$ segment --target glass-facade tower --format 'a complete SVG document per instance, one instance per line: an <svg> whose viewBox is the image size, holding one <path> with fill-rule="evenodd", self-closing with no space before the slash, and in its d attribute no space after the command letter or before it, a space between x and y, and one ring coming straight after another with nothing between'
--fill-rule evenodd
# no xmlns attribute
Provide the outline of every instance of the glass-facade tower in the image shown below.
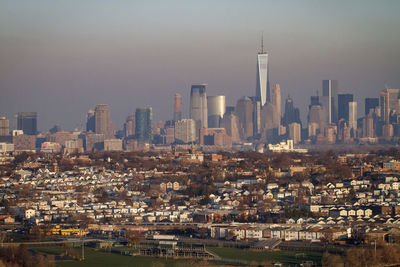
<svg viewBox="0 0 400 267"><path fill-rule="evenodd" d="M148 108L142 107L136 109L135 118L136 125L135 126L136 139L140 142L145 143L151 143L153 136L152 114L152 108L150 107Z"/></svg>

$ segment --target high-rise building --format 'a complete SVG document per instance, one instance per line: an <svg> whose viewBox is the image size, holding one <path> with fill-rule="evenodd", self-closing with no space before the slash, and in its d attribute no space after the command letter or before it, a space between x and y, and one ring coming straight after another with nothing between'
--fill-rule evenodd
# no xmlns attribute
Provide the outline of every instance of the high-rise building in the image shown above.
<svg viewBox="0 0 400 267"><path fill-rule="evenodd" d="M104 104L97 104L95 110L95 133L98 134L104 134L105 138L107 139L112 138L114 137L114 133L110 116L110 111L108 105Z"/></svg>
<svg viewBox="0 0 400 267"><path fill-rule="evenodd" d="M204 128L200 129L200 145L213 146L218 149L230 149L232 146L232 139L228 134L227 136L226 132L224 128Z"/></svg>
<svg viewBox="0 0 400 267"><path fill-rule="evenodd" d="M19 130L23 130L23 133L27 135L36 135L37 133L37 112L19 112L17 116L17 129Z"/></svg>
<svg viewBox="0 0 400 267"><path fill-rule="evenodd" d="M353 94L338 94L338 120L343 119L348 122L349 120L349 102L352 102L353 100Z"/></svg>
<svg viewBox="0 0 400 267"><path fill-rule="evenodd" d="M300 118L299 109L294 107L294 105L293 101L289 96L286 100L285 105L285 111L282 123L283 123L283 125L287 126L292 123L296 122L297 123L301 123Z"/></svg>
<svg viewBox="0 0 400 267"><path fill-rule="evenodd" d="M262 110L260 101L253 101L253 136L256 136L260 134L261 132L261 110Z"/></svg>
<svg viewBox="0 0 400 267"><path fill-rule="evenodd" d="M124 135L126 138L130 138L134 136L135 134L135 116L128 116L124 124Z"/></svg>
<svg viewBox="0 0 400 267"><path fill-rule="evenodd" d="M261 51L258 53L257 58L257 71L256 92L256 100L260 102L262 107L268 101L270 101L270 91L269 74L268 53L264 52L263 43L263 39L261 39Z"/></svg>
<svg viewBox="0 0 400 267"><path fill-rule="evenodd" d="M208 128L219 128L220 126L220 121L223 117L226 111L226 98L223 94L219 96L209 96L207 97L208 119Z"/></svg>
<svg viewBox="0 0 400 267"><path fill-rule="evenodd" d="M174 99L174 110L173 119L175 122L181 120L182 118L182 95L180 94L175 94Z"/></svg>
<svg viewBox="0 0 400 267"><path fill-rule="evenodd" d="M96 129L95 126L95 111L93 110L89 110L86 117L86 132L92 132L94 133Z"/></svg>
<svg viewBox="0 0 400 267"><path fill-rule="evenodd" d="M191 89L190 102L190 118L194 120L196 125L196 137L199 132L200 128L207 127L208 125L207 102L206 90L206 86L205 84L202 84L198 85L192 85Z"/></svg>
<svg viewBox="0 0 400 267"><path fill-rule="evenodd" d="M91 133L87 133L85 137L85 151L88 152L100 151L104 149L104 142L105 138L104 134L99 134L93 133L89 132Z"/></svg>
<svg viewBox="0 0 400 267"><path fill-rule="evenodd" d="M192 119L183 119L176 122L175 123L175 139L177 142L190 143L195 142L196 140L196 136L195 121Z"/></svg>
<svg viewBox="0 0 400 267"><path fill-rule="evenodd" d="M221 121L221 127L224 128L225 128L226 132L230 137L231 135L232 141L233 143L237 143L240 142L239 125L239 120L237 116L232 112L233 113L226 113Z"/></svg>
<svg viewBox="0 0 400 267"><path fill-rule="evenodd" d="M311 96L310 99L310 106L317 105L321 105L319 98L319 96L317 95L315 96Z"/></svg>
<svg viewBox="0 0 400 267"><path fill-rule="evenodd" d="M384 124L382 127L382 136L385 140L390 141L392 139L394 131L393 125L391 124Z"/></svg>
<svg viewBox="0 0 400 267"><path fill-rule="evenodd" d="M136 138L138 142L147 143L151 143L151 142L153 138L153 133L152 112L152 108L150 108L140 107L136 109L135 118L136 126L135 130L136 134Z"/></svg>
<svg viewBox="0 0 400 267"><path fill-rule="evenodd" d="M9 136L10 134L10 125L9 120L6 119L6 117L0 117L0 136Z"/></svg>
<svg viewBox="0 0 400 267"><path fill-rule="evenodd" d="M349 118L348 123L349 121L348 128L352 129L353 135L353 137L357 130L357 102L353 101L352 101L348 103L349 114Z"/></svg>
<svg viewBox="0 0 400 267"><path fill-rule="evenodd" d="M379 98L365 98L365 115L366 115L370 114L371 110L375 110L375 108L379 106Z"/></svg>
<svg viewBox="0 0 400 267"><path fill-rule="evenodd" d="M337 80L323 80L322 83L322 88L323 94L322 99L323 105L326 111L327 119L327 123L331 124L332 123L336 123L337 121L337 100L338 84Z"/></svg>
<svg viewBox="0 0 400 267"><path fill-rule="evenodd" d="M294 122L289 124L289 138L294 141L293 142L294 144L298 144L301 140L301 125L298 123Z"/></svg>
<svg viewBox="0 0 400 267"><path fill-rule="evenodd" d="M374 135L374 125L372 116L369 114L363 118L363 137L370 138L376 137Z"/></svg>
<svg viewBox="0 0 400 267"><path fill-rule="evenodd" d="M240 135L242 139L246 139L253 136L253 105L251 99L247 97L242 97L244 98L239 99L236 106L235 111L235 112L239 119L239 127Z"/></svg>
<svg viewBox="0 0 400 267"><path fill-rule="evenodd" d="M281 101L281 94L280 85L278 84L274 84L273 88L272 97L272 103L274 106L276 112L274 113L275 117L274 122L276 122L279 126L281 123Z"/></svg>
<svg viewBox="0 0 400 267"><path fill-rule="evenodd" d="M311 105L309 109L308 121L309 125L310 123L314 123L318 125L317 130L319 130L319 132L323 132L323 128L324 130L326 123L325 118L325 111L321 105Z"/></svg>
<svg viewBox="0 0 400 267"><path fill-rule="evenodd" d="M385 124L390 122L390 117L391 111L394 111L399 112L400 108L400 98L399 100L400 94L400 89L385 89L381 92L380 99L380 103L382 118Z"/></svg>

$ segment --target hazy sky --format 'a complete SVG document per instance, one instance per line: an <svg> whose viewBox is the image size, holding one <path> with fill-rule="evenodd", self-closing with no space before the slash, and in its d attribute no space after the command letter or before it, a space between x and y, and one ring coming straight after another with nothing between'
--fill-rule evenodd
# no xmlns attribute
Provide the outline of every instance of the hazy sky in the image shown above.
<svg viewBox="0 0 400 267"><path fill-rule="evenodd" d="M87 111L100 102L110 105L112 119L119 129L127 116L134 113L136 106L152 106L155 120L172 118L174 93L183 94L183 110L188 114L190 84L199 82L208 84L207 95L225 94L229 105L234 105L239 97L246 95L254 95L256 83L256 56L260 46L260 34L264 31L264 47L269 53L271 83L281 83L283 104L288 94L294 99L295 105L299 107L304 122L310 95L321 89L323 79L338 79L340 92L354 93L359 105L359 116L363 115L364 97L377 97L386 84L393 88L400 88L400 1L299 1L156 1L88 0L8 1L0 0L0 113L10 118L19 111L37 111L39 118L39 130L46 130L55 124L60 124L66 131L84 125Z"/></svg>

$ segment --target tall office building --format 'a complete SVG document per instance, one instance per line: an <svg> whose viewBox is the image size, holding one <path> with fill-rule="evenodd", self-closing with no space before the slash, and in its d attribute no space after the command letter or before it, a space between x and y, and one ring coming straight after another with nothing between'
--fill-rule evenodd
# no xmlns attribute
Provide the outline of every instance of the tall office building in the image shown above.
<svg viewBox="0 0 400 267"><path fill-rule="evenodd" d="M174 136L175 134L175 139L177 142L190 143L195 142L196 140L195 121L192 119L181 119L183 120L176 121L175 124L175 131Z"/></svg>
<svg viewBox="0 0 400 267"><path fill-rule="evenodd" d="M98 134L104 134L104 135L106 139L113 138L114 138L114 133L112 123L110 117L110 111L108 105L104 104L97 104L95 110L95 133Z"/></svg>
<svg viewBox="0 0 400 267"><path fill-rule="evenodd" d="M296 122L297 123L301 123L300 118L299 109L294 107L294 105L293 101L289 96L286 100L285 105L285 111L282 123L283 123L283 125L287 126L292 123Z"/></svg>
<svg viewBox="0 0 400 267"><path fill-rule="evenodd" d="M221 128L225 128L227 134L231 137L232 141L232 142L236 143L240 142L239 125L239 120L237 116L232 112L228 113L226 113L221 121Z"/></svg>
<svg viewBox="0 0 400 267"><path fill-rule="evenodd" d="M324 130L326 124L326 120L325 111L321 105L312 105L309 107L308 122L309 124L314 123L314 127L315 125L319 126L316 128L321 132L323 132L323 128Z"/></svg>
<svg viewBox="0 0 400 267"><path fill-rule="evenodd" d="M289 124L289 138L292 139L294 144L298 144L301 140L301 125L298 123L294 122Z"/></svg>
<svg viewBox="0 0 400 267"><path fill-rule="evenodd" d="M202 84L198 85L192 85L191 89L190 100L190 118L194 120L196 124L196 135L198 135L200 128L207 128L208 124L207 103L206 89L206 85L205 84Z"/></svg>
<svg viewBox="0 0 400 267"><path fill-rule="evenodd" d="M126 138L130 138L134 136L135 134L135 116L128 116L124 124L124 135Z"/></svg>
<svg viewBox="0 0 400 267"><path fill-rule="evenodd" d="M365 98L365 115L366 115L370 114L371 110L375 110L375 108L379 106L379 98Z"/></svg>
<svg viewBox="0 0 400 267"><path fill-rule="evenodd" d="M323 80L322 83L322 88L323 94L322 99L323 105L326 111L327 119L327 123L331 124L332 123L336 123L337 121L337 100L338 84L337 80Z"/></svg>
<svg viewBox="0 0 400 267"><path fill-rule="evenodd" d="M369 138L373 138L374 136L374 125L372 116L369 114L363 118L363 137Z"/></svg>
<svg viewBox="0 0 400 267"><path fill-rule="evenodd" d="M394 111L399 112L400 108L400 99L399 101L400 93L400 89L385 89L381 92L380 99L380 105L382 116L382 118L385 123L389 123L390 121L390 115L392 111Z"/></svg>
<svg viewBox="0 0 400 267"><path fill-rule="evenodd" d="M261 109L262 111L261 103L260 101L257 101L253 102L253 136L256 136L260 134L261 132L262 125L261 120Z"/></svg>
<svg viewBox="0 0 400 267"><path fill-rule="evenodd" d="M9 120L6 119L6 117L0 117L0 136L9 136L10 134L10 125Z"/></svg>
<svg viewBox="0 0 400 267"><path fill-rule="evenodd" d="M278 127L281 123L281 94L280 85L278 84L274 84L273 86L272 99L272 103L274 106L276 112L273 114L275 115L274 122L278 124Z"/></svg>
<svg viewBox="0 0 400 267"><path fill-rule="evenodd" d="M385 123L389 123L390 110L389 105L389 95L387 92L383 91L382 91L380 95L380 101L381 117L383 122Z"/></svg>
<svg viewBox="0 0 400 267"><path fill-rule="evenodd" d="M261 40L261 51L258 53L257 58L257 71L256 92L256 100L261 102L261 106L265 105L265 103L271 101L270 98L270 93L269 74L268 53L264 52L263 43L263 37Z"/></svg>
<svg viewBox="0 0 400 267"><path fill-rule="evenodd" d="M93 110L89 110L86 117L86 132L92 132L94 133L96 129L95 128L95 111Z"/></svg>
<svg viewBox="0 0 400 267"><path fill-rule="evenodd" d="M150 108L140 107L136 109L135 118L136 127L135 130L136 134L136 138L138 142L147 143L151 143L151 142L153 138L153 133L152 112L152 108Z"/></svg>
<svg viewBox="0 0 400 267"><path fill-rule="evenodd" d="M174 99L174 111L173 118L174 122L176 122L182 119L182 95L180 94L175 94Z"/></svg>
<svg viewBox="0 0 400 267"><path fill-rule="evenodd" d="M17 116L17 130L23 130L23 133L27 135L36 135L37 133L37 112L19 112Z"/></svg>
<svg viewBox="0 0 400 267"><path fill-rule="evenodd" d="M348 123L349 121L348 128L352 129L353 135L353 137L357 130L357 102L353 101L352 101L348 103L349 114L349 118Z"/></svg>
<svg viewBox="0 0 400 267"><path fill-rule="evenodd" d="M220 126L220 121L223 117L226 111L226 98L223 94L219 96L209 96L207 97L208 119L208 128L219 128Z"/></svg>
<svg viewBox="0 0 400 267"><path fill-rule="evenodd" d="M317 96L311 96L310 99L310 106L317 105L321 105L319 98L319 95L315 95Z"/></svg>
<svg viewBox="0 0 400 267"><path fill-rule="evenodd" d="M348 123L349 121L349 102L352 102L353 100L353 94L339 94L338 97L338 120L343 119L345 119Z"/></svg>
<svg viewBox="0 0 400 267"><path fill-rule="evenodd" d="M247 97L242 97L244 98L239 99L236 106L235 111L235 112L239 119L239 127L240 135L242 139L246 139L253 136L253 105L251 99Z"/></svg>

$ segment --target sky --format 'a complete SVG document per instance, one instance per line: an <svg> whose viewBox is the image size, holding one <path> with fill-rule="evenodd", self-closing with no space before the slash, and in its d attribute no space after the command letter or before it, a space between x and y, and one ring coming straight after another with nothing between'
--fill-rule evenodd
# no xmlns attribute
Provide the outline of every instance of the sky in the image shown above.
<svg viewBox="0 0 400 267"><path fill-rule="evenodd" d="M331 1L237 1L233 0L207 1L60 0L14 1L0 0L0 116L5 116L12 121L13 115L20 111L38 111L38 129L44 131L59 123L63 130L84 129L87 111L94 108L96 104L109 104L112 120L120 129L127 116L134 114L136 108L142 106L152 107L154 120L172 119L174 93L182 93L184 115L188 117L190 85L197 83L207 83L207 95L227 95L227 105L235 105L240 96L254 96L256 84L256 63L262 32L264 37L264 50L268 51L271 85L277 83L281 84L283 107L285 98L289 95L300 110L302 119L305 124L310 95L321 94L322 79L336 79L339 83L339 93L354 93L359 109L359 117L364 115L364 97L377 97L386 86L400 89L400 1L339 0Z"/></svg>

